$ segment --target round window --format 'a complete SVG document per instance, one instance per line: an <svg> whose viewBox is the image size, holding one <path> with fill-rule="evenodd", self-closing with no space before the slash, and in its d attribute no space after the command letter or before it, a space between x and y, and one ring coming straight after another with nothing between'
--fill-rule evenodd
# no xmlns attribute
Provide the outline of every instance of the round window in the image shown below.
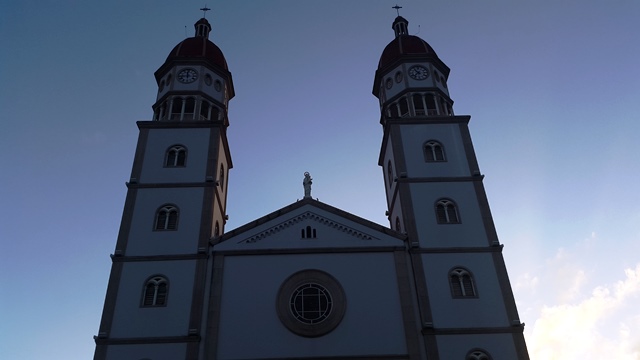
<svg viewBox="0 0 640 360"><path fill-rule="evenodd" d="M290 309L294 317L298 320L306 324L314 324L319 323L327 319L331 312L332 306L332 299L328 290L319 284L313 283L307 283L297 288L293 293L290 300Z"/></svg>
<svg viewBox="0 0 640 360"><path fill-rule="evenodd" d="M336 279L321 270L305 270L293 274L283 282L277 295L276 304L278 315L283 325L296 334L307 337L316 337L324 335L336 328L343 318L346 308L346 300L343 289Z"/></svg>
<svg viewBox="0 0 640 360"><path fill-rule="evenodd" d="M386 87L387 89L391 89L393 85L393 80L391 78L387 78L386 81Z"/></svg>
<svg viewBox="0 0 640 360"><path fill-rule="evenodd" d="M403 77L403 76L402 72L398 71L395 75L395 81L398 83L402 81Z"/></svg>

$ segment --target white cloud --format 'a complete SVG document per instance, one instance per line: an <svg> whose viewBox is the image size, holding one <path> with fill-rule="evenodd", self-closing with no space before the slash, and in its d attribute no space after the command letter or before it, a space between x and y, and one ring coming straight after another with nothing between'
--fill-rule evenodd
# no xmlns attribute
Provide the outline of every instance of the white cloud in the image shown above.
<svg viewBox="0 0 640 360"><path fill-rule="evenodd" d="M580 290L587 281L586 272L580 269L570 272L573 266L559 266L555 268L556 276L567 277L559 282L568 286L564 294L556 297L556 300L575 299L569 302L560 301L553 305L545 305L538 307L539 311L536 321L526 334L530 356L534 360L610 359L615 360L640 360L640 317L637 306L640 295L640 263L634 268L625 269L625 278L610 284L597 286L589 293L583 295ZM559 252L554 260L563 259L563 252Z"/></svg>

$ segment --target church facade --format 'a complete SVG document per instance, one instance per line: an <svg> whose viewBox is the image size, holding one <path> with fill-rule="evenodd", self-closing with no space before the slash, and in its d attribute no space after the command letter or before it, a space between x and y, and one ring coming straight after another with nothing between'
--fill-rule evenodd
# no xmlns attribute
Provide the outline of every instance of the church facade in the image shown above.
<svg viewBox="0 0 640 360"><path fill-rule="evenodd" d="M373 93L379 100L383 137L378 161L383 170L390 227L385 227L310 198L311 177L305 173L305 198L233 230L225 230L228 172L233 167L226 131L229 123L228 104L234 95L233 80L222 51L208 39L211 26L204 17L195 24L195 36L178 43L155 74L159 88L152 121L138 121L139 137L111 270L102 318L96 341L95 360L225 359L419 359L504 360L529 359L519 318L468 129L469 116L455 116L446 83L450 70L423 39L408 34L408 21L398 15L392 26L396 35L382 53L374 79Z"/></svg>

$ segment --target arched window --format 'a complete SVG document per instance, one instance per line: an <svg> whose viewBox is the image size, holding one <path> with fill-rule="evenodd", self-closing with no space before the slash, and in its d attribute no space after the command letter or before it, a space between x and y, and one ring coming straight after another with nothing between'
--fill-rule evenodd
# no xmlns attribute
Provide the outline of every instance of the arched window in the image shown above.
<svg viewBox="0 0 640 360"><path fill-rule="evenodd" d="M216 106L212 106L211 109L211 116L209 119L209 120L214 121L218 121L219 119L219 115L220 111L219 110Z"/></svg>
<svg viewBox="0 0 640 360"><path fill-rule="evenodd" d="M223 164L220 165L219 178L219 183L221 191L225 190L224 189L225 173Z"/></svg>
<svg viewBox="0 0 640 360"><path fill-rule="evenodd" d="M391 118L395 118L399 117L398 106L396 103L389 105L389 115Z"/></svg>
<svg viewBox="0 0 640 360"><path fill-rule="evenodd" d="M456 205L452 200L446 199L442 199L436 202L436 212L437 222L441 224L455 224L460 222Z"/></svg>
<svg viewBox="0 0 640 360"><path fill-rule="evenodd" d="M172 102L171 109L171 113L170 120L174 120L178 121L181 120L181 116L183 107L183 102L181 98L174 98Z"/></svg>
<svg viewBox="0 0 640 360"><path fill-rule="evenodd" d="M395 223L395 227L396 231L401 232L401 223L399 217L396 217Z"/></svg>
<svg viewBox="0 0 640 360"><path fill-rule="evenodd" d="M467 355L465 359L466 360L491 360L491 357L485 351L481 350L471 350Z"/></svg>
<svg viewBox="0 0 640 360"><path fill-rule="evenodd" d="M476 297L477 296L472 276L466 269L460 268L456 268L451 270L449 274L452 296L456 298Z"/></svg>
<svg viewBox="0 0 640 360"><path fill-rule="evenodd" d="M416 117L417 116L422 116L426 114L425 111L425 105L423 99L424 98L422 94L414 94L413 97L413 103Z"/></svg>
<svg viewBox="0 0 640 360"><path fill-rule="evenodd" d="M208 102L206 101L202 101L201 104L200 111L200 115L199 119L202 120L209 120L209 116L210 106Z"/></svg>
<svg viewBox="0 0 640 360"><path fill-rule="evenodd" d="M426 98L427 112L428 115L437 115L437 109L433 94L427 94Z"/></svg>
<svg viewBox="0 0 640 360"><path fill-rule="evenodd" d="M167 116L167 101L164 101L160 107L159 106L158 115L158 120L166 120Z"/></svg>
<svg viewBox="0 0 640 360"><path fill-rule="evenodd" d="M157 210L154 230L176 230L177 228L178 217L179 213L178 208L173 205L165 205Z"/></svg>
<svg viewBox="0 0 640 360"><path fill-rule="evenodd" d="M311 227L312 226L306 226L306 228L303 228L301 232L301 237L304 238L316 238L316 229Z"/></svg>
<svg viewBox="0 0 640 360"><path fill-rule="evenodd" d="M388 162L387 169L388 183L390 188L392 187L393 181L393 170L391 161L389 160Z"/></svg>
<svg viewBox="0 0 640 360"><path fill-rule="evenodd" d="M186 159L186 148L181 145L174 145L169 148L166 152L165 161L165 167L184 167Z"/></svg>
<svg viewBox="0 0 640 360"><path fill-rule="evenodd" d="M214 238L216 238L220 236L220 227L218 221L215 222L214 233Z"/></svg>
<svg viewBox="0 0 640 360"><path fill-rule="evenodd" d="M143 297L142 306L147 307L161 306L165 306L166 304L168 292L168 284L166 278L159 276L154 276L148 280L145 284Z"/></svg>
<svg viewBox="0 0 640 360"><path fill-rule="evenodd" d="M451 115L450 113L448 104L444 97L441 97L440 99L441 101L440 106L441 104L442 114L443 115ZM443 80L444 82L444 77Z"/></svg>
<svg viewBox="0 0 640 360"><path fill-rule="evenodd" d="M438 142L434 140L430 140L425 143L424 147L425 161L428 162L442 162L446 161L444 150L443 146Z"/></svg>
<svg viewBox="0 0 640 360"><path fill-rule="evenodd" d="M187 98L185 102L184 111L182 119L186 121L189 121L194 119L196 102L195 98L191 97Z"/></svg>
<svg viewBox="0 0 640 360"><path fill-rule="evenodd" d="M400 115L401 117L405 117L409 115L409 108L407 98L403 98L399 100Z"/></svg>

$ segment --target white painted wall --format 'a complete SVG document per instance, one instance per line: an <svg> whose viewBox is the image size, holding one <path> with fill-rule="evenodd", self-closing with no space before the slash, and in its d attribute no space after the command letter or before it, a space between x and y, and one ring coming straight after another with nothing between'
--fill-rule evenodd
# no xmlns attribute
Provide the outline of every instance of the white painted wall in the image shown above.
<svg viewBox="0 0 640 360"><path fill-rule="evenodd" d="M492 360L511 360L518 359L515 348L512 334L475 334L473 335L443 335L436 338L438 345L439 354L441 359L464 359L469 350L480 347L490 354Z"/></svg>
<svg viewBox="0 0 640 360"><path fill-rule="evenodd" d="M170 91L184 92L187 91L201 91L205 93L221 103L226 104L225 92L227 85L221 76L204 66L186 65L182 65L180 66L176 66L169 71L163 78L166 85L168 76L171 75L171 81L163 89L163 91L158 91L158 95L156 101L160 99L165 94ZM198 72L198 79L192 83L184 84L177 80L177 76L180 71L187 68L193 69ZM208 73L212 78L211 86L205 83L205 78ZM216 81L220 81L221 85L221 89L217 91L214 85Z"/></svg>
<svg viewBox="0 0 640 360"><path fill-rule="evenodd" d="M424 273L429 291L429 295L435 328L446 328L504 326L510 326L510 321L507 317L501 289L499 285L491 253L459 253L455 254L423 254ZM463 267L472 273L475 282L478 298L458 299L452 299L449 281L449 272L455 267Z"/></svg>
<svg viewBox="0 0 640 360"><path fill-rule="evenodd" d="M419 177L471 176L459 128L459 124L421 124L411 125L407 124L400 127L402 140L403 150L407 164L407 168L408 176L412 178ZM435 140L439 142L443 145L447 161L445 162L425 162L424 145L428 140Z"/></svg>
<svg viewBox="0 0 640 360"><path fill-rule="evenodd" d="M186 336L188 332L188 325L191 306L195 265L194 261L188 260L186 261L160 261L128 262L124 264L123 270L114 312L114 318L110 338L133 337L178 336ZM169 284L167 305L163 307L141 307L144 285L148 278L155 275L164 275L168 280Z"/></svg>
<svg viewBox="0 0 640 360"><path fill-rule="evenodd" d="M181 359L185 358L187 345L183 343L177 343L173 344L142 344L120 345L109 345L107 352L106 360L130 360L149 359L153 360L174 359Z"/></svg>
<svg viewBox="0 0 640 360"><path fill-rule="evenodd" d="M205 128L189 129L150 129L144 156L143 165L139 181L141 183L149 182L156 183L201 182L205 181L205 175L209 145L210 132L214 130ZM164 167L166 152L172 145L182 145L187 148L186 167Z"/></svg>
<svg viewBox="0 0 640 360"><path fill-rule="evenodd" d="M222 293L218 359L283 358L287 357L401 354L406 353L406 348L393 253L382 253L340 254L331 254L227 256L224 261L224 288ZM276 296L281 285L292 274L304 269L318 269L333 275L344 289L347 301L345 317L335 330L319 338L305 338L290 332L280 321L276 312Z"/></svg>
<svg viewBox="0 0 640 360"><path fill-rule="evenodd" d="M416 224L420 241L423 247L455 247L488 246L488 242L473 183L469 182L424 182L411 184L410 189L413 200L413 210L416 217ZM438 224L435 211L435 202L441 198L449 198L456 202L461 223L457 224Z"/></svg>
<svg viewBox="0 0 640 360"><path fill-rule="evenodd" d="M144 188L138 190L128 241L126 255L129 256L175 254L192 254L196 252L199 235L204 188ZM175 204L179 209L178 229L174 231L154 231L155 214L158 208L167 203Z"/></svg>
<svg viewBox="0 0 640 360"><path fill-rule="evenodd" d="M443 91L449 97L448 84L446 84L446 78L444 83L441 81L436 81L435 78L437 75L441 80L444 76L436 67L431 64L429 66L430 74L431 82L432 80L434 86Z"/></svg>

